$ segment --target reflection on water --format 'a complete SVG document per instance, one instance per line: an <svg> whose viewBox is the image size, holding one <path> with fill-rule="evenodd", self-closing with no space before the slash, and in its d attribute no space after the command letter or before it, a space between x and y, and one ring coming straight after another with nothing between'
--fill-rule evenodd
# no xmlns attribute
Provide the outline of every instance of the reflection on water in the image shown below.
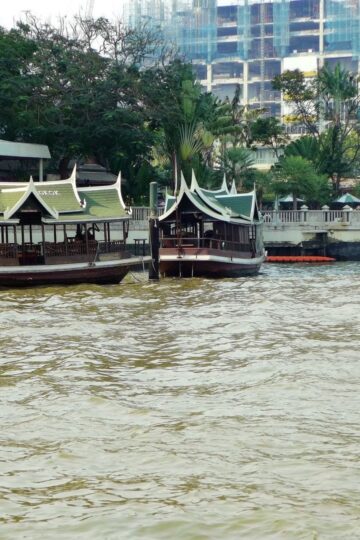
<svg viewBox="0 0 360 540"><path fill-rule="evenodd" d="M159 284L134 282L131 276L121 286L87 286L0 291L1 358L0 399L0 539L219 539L285 539L360 538L359 449L359 391L360 263L343 263L327 266L266 266L257 278L217 280L162 280Z"/></svg>

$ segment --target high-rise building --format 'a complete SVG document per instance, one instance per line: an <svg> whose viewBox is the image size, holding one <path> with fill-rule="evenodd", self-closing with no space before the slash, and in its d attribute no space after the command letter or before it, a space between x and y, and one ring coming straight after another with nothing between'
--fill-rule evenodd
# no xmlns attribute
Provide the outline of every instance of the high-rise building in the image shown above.
<svg viewBox="0 0 360 540"><path fill-rule="evenodd" d="M265 107L270 114L287 119L286 103L282 102L280 93L273 90L271 82L274 76L288 69L300 69L308 77L313 76L320 67L327 63L331 65L338 63L353 72L359 73L360 49L360 0L130 0L125 19L129 24L136 25L147 20L154 27L161 26L165 38L176 43L182 53L193 63L196 74L204 89L213 92L222 98L232 98L237 84L241 86L243 103L252 108ZM296 126L289 125L289 130L296 130Z"/></svg>

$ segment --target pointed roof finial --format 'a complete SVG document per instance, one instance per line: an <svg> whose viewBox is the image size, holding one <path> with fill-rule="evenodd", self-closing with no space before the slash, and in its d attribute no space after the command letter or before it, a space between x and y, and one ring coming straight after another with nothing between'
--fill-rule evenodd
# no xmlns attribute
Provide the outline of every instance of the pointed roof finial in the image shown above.
<svg viewBox="0 0 360 540"><path fill-rule="evenodd" d="M178 172L177 159L176 152L174 152L174 190L174 196L176 197L178 190Z"/></svg>
<svg viewBox="0 0 360 540"><path fill-rule="evenodd" d="M184 176L182 170L180 175L181 177L180 188L180 192L188 190L188 187Z"/></svg>
<svg viewBox="0 0 360 540"><path fill-rule="evenodd" d="M226 175L224 171L222 186L221 184L221 189L227 192L228 193L229 193L228 186L227 187Z"/></svg>
<svg viewBox="0 0 360 540"><path fill-rule="evenodd" d="M236 183L235 185L235 180L233 179L230 191L230 193L235 195L236 193L237 195Z"/></svg>
<svg viewBox="0 0 360 540"><path fill-rule="evenodd" d="M76 162L73 168L72 172L69 179L74 183L76 184L77 167Z"/></svg>
<svg viewBox="0 0 360 540"><path fill-rule="evenodd" d="M192 168L192 176L190 189L191 191L195 191L198 186L198 183L195 174L194 170Z"/></svg>

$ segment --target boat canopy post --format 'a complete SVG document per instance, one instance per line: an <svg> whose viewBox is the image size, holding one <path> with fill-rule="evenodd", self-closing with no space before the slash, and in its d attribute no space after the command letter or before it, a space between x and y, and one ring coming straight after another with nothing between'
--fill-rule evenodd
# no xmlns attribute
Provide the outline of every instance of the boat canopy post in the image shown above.
<svg viewBox="0 0 360 540"><path fill-rule="evenodd" d="M68 254L68 241L66 228L66 224L64 224L63 227L64 244L65 246L65 256L69 255Z"/></svg>
<svg viewBox="0 0 360 540"><path fill-rule="evenodd" d="M41 223L42 244L42 252L44 264L46 264L46 251L45 234L45 228L44 223Z"/></svg>
<svg viewBox="0 0 360 540"><path fill-rule="evenodd" d="M159 280L159 224L157 214L158 188L157 182L150 182L150 209L149 226L150 244L151 256L152 260L149 266L149 279Z"/></svg>
<svg viewBox="0 0 360 540"><path fill-rule="evenodd" d="M89 257L89 246L88 229L88 223L85 223L85 234L86 250L86 255L88 259Z"/></svg>
<svg viewBox="0 0 360 540"><path fill-rule="evenodd" d="M44 169L43 164L44 166L43 162L43 158L40 158L39 161L39 181L42 182L43 182L43 173Z"/></svg>

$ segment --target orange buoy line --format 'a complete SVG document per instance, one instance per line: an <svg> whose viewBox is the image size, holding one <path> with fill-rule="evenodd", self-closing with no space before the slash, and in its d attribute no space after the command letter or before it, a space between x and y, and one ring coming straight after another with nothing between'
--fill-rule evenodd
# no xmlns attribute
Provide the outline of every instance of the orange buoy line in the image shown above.
<svg viewBox="0 0 360 540"><path fill-rule="evenodd" d="M302 262L315 263L319 263L334 262L336 259L330 257L322 256L267 256L266 262L275 263L297 263Z"/></svg>

